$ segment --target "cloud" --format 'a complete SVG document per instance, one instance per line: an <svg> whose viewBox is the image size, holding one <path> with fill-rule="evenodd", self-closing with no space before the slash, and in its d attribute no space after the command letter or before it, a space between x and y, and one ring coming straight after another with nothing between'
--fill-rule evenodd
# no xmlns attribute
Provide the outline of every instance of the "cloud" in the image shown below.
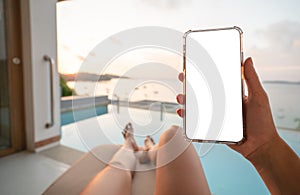
<svg viewBox="0 0 300 195"><path fill-rule="evenodd" d="M284 21L280 21L282 22L275 23L262 30L258 30L256 34L258 40L262 41L256 45L263 45L261 46L256 46L249 49L247 53L254 57L258 70L261 70L263 79L270 80L268 79L287 80L300 80L300 22Z"/></svg>
<svg viewBox="0 0 300 195"><path fill-rule="evenodd" d="M282 21L277 23L270 25L267 29L258 31L258 34L261 34L266 40L270 45L275 45L280 49L285 50L289 50L294 48L292 47L298 46L294 44L295 42L300 40L300 23L296 22L286 21Z"/></svg>

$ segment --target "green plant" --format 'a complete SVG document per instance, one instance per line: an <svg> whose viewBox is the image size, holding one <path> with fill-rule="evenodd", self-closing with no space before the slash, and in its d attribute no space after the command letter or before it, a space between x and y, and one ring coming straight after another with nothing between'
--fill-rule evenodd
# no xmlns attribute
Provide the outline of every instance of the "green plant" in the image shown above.
<svg viewBox="0 0 300 195"><path fill-rule="evenodd" d="M62 97L67 96L76 95L74 91L70 88L68 86L65 80L60 76L60 85L62 93L61 94Z"/></svg>

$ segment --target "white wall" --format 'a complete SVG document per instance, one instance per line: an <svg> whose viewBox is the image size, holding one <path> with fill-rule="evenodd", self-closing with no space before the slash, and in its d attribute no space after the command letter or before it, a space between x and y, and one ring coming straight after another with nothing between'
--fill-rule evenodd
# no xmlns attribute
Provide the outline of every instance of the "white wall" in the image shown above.
<svg viewBox="0 0 300 195"><path fill-rule="evenodd" d="M50 109L50 102L51 98L50 93L50 85L49 74L50 68L48 62L43 61L43 56L46 54L51 57L57 62L56 11L56 0L21 0L22 27L23 53L25 96L25 104L27 147L30 150L36 150L34 143L51 138L60 134L60 99L59 78L56 66L55 83L55 88L54 93L55 97L54 106L55 118L54 120L55 124L52 128L46 129L45 124L50 121L51 114Z"/></svg>

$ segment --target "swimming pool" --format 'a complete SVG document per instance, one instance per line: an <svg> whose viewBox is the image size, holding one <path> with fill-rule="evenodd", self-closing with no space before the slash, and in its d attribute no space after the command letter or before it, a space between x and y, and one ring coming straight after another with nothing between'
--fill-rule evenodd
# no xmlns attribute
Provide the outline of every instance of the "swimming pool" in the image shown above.
<svg viewBox="0 0 300 195"><path fill-rule="evenodd" d="M78 121L93 117L108 113L107 105L102 105L104 106L99 106L87 108L75 110L73 114L73 111L61 112L61 126L63 126L75 122L74 115L75 114L76 116L76 121Z"/></svg>
<svg viewBox="0 0 300 195"><path fill-rule="evenodd" d="M161 133L168 127L174 124L181 125L183 120L176 115L168 113L164 113L164 120L160 121L160 112L152 111L150 112L142 109L122 107L120 109L120 114L115 113L111 113L112 105L108 109L109 113L97 117L91 118L67 125L62 127L62 137L61 144L86 152L90 149L100 144L123 144L123 138L121 134L121 130L129 117L135 125L136 140L139 145L143 145L143 137L147 134L152 134L157 143ZM200 157L212 193L225 195L230 194L269 194L268 190L252 165L245 159L241 155L222 144L215 144L207 154ZM296 152L300 157L300 133L295 131L279 130L279 133ZM199 152L202 145L195 143L194 145L199 154ZM150 129L156 129L155 133ZM128 116L123 116L125 112Z"/></svg>

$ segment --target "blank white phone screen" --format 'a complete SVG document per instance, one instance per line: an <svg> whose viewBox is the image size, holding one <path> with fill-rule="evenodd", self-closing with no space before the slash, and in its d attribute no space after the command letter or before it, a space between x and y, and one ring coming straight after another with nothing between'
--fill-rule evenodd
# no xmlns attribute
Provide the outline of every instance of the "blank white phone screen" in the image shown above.
<svg viewBox="0 0 300 195"><path fill-rule="evenodd" d="M185 121L186 135L189 139L198 140L233 142L237 142L242 140L243 136L242 103L241 60L241 39L240 32L235 29L225 30L192 32L188 34L186 41L186 52L185 83L186 102L185 106L186 112ZM210 86L212 81L207 79L204 71L200 70L205 66L214 66L217 68L210 71L217 70L218 72L211 74L216 76L219 75L221 79L217 80L218 79L213 80L214 84L221 86L223 86L224 96L212 98L212 90ZM189 59L189 52L198 52L198 51L190 51L195 48L189 46L191 40L198 43L202 46L203 50L199 50L199 53L203 58L203 63L208 62L204 58L210 57L210 63L205 64L201 64L201 66ZM216 114L220 114L212 107L216 104L215 100L224 102L224 113L221 121L212 121L213 115ZM210 129L210 123L221 123L220 128L216 129Z"/></svg>

